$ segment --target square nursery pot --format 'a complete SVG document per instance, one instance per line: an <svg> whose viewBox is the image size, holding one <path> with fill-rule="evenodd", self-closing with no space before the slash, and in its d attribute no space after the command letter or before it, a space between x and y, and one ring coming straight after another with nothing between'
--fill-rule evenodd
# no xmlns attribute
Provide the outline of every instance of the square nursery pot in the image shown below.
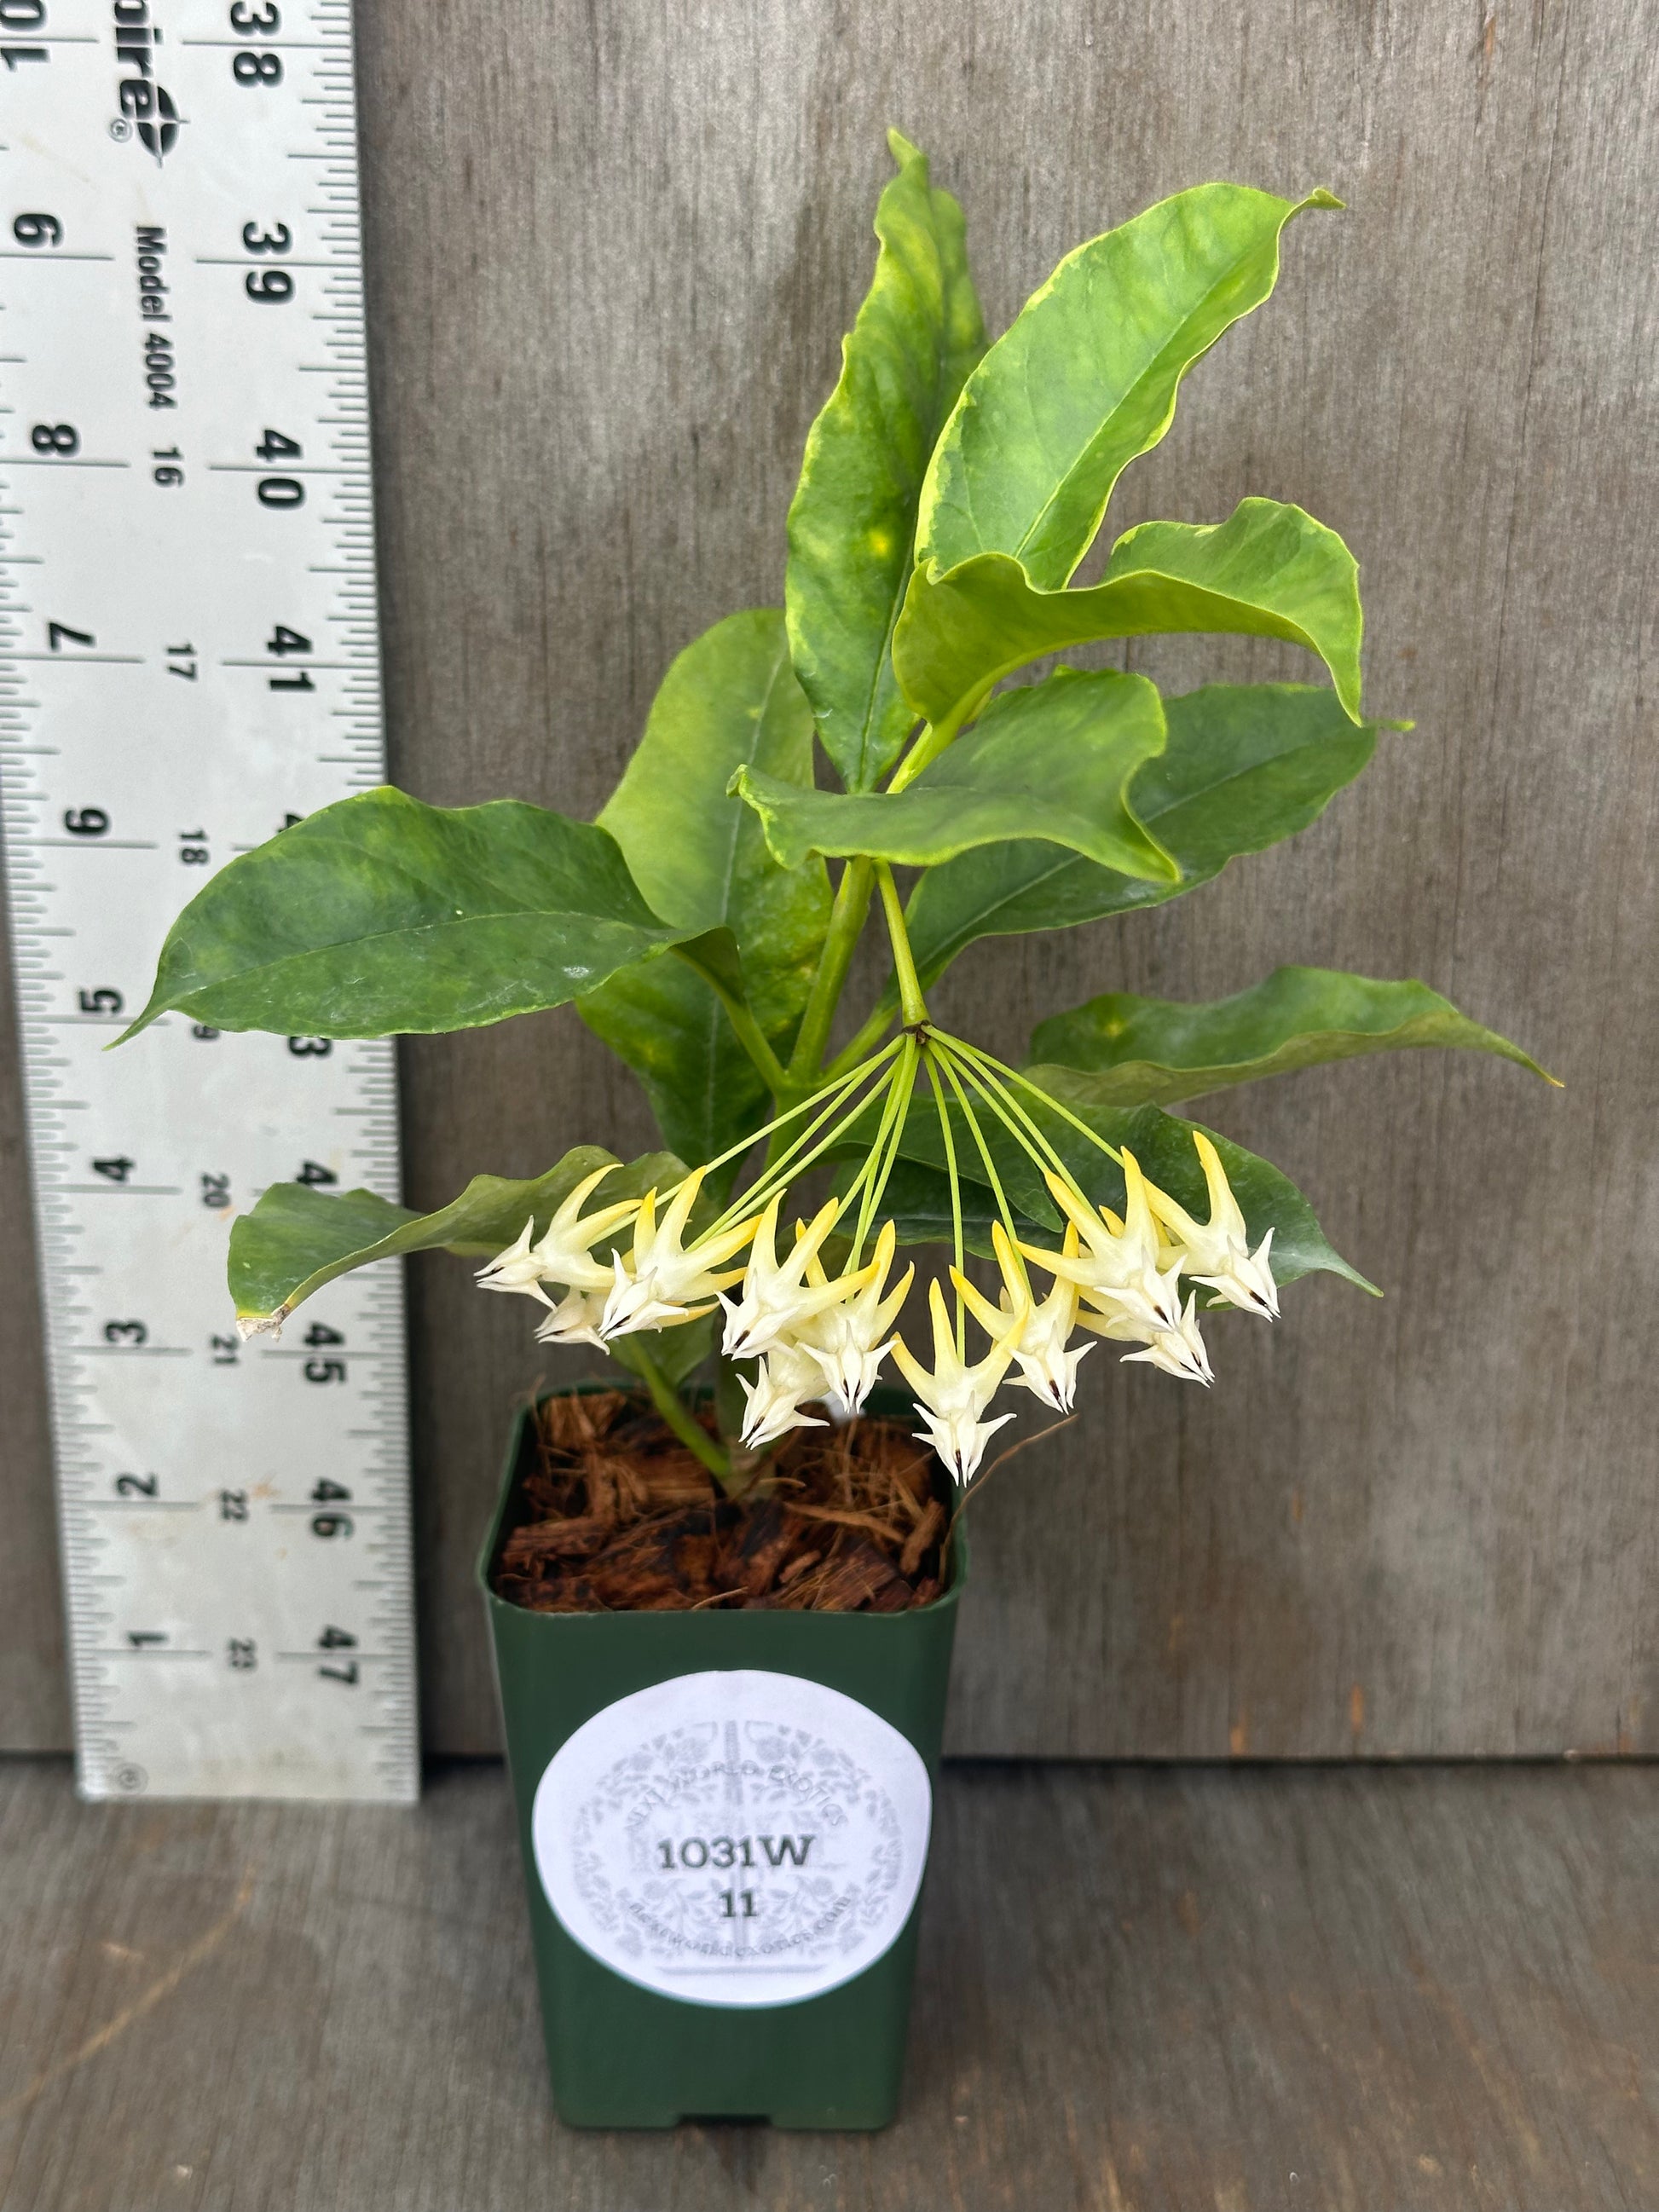
<svg viewBox="0 0 1659 2212"><path fill-rule="evenodd" d="M667 2127L688 2118L751 2118L792 2128L874 2130L895 2116L905 2045L920 1904L965 1548L957 1528L946 1591L928 1607L885 1615L757 1610L546 1614L510 1604L489 1588L514 1493L535 1448L528 1407L514 1421L498 1504L478 1562L490 1623L516 1803L554 2100L566 2123L601 2128ZM872 1413L908 1412L908 1402L875 1394Z"/></svg>

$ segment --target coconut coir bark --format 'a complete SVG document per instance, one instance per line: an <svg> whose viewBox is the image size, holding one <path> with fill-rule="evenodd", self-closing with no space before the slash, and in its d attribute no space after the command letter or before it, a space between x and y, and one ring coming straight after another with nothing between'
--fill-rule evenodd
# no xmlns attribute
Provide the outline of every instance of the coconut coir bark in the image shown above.
<svg viewBox="0 0 1659 2212"><path fill-rule="evenodd" d="M493 1588L511 1603L541 1612L751 1608L892 1612L931 1602L945 1581L944 1545L953 1504L937 1459L902 1423L878 1418L793 1433L767 1462L752 1491L732 1501L647 1405L621 1391L547 1398L536 1412L537 1462L515 1493L513 1520L493 1567Z"/></svg>

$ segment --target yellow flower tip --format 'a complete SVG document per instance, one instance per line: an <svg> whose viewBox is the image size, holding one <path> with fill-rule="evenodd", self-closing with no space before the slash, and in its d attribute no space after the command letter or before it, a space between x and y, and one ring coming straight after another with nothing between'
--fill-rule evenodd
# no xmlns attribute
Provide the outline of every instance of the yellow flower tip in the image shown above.
<svg viewBox="0 0 1659 2212"><path fill-rule="evenodd" d="M911 1352L901 1334L892 1340L892 1356L911 1389L920 1395L924 1392L933 1379Z"/></svg>
<svg viewBox="0 0 1659 2212"><path fill-rule="evenodd" d="M579 1212L588 1194L596 1188L599 1182L614 1171L620 1163L613 1161L605 1164L581 1180L564 1203L573 1215Z"/></svg>
<svg viewBox="0 0 1659 2212"><path fill-rule="evenodd" d="M655 1235L655 1212L656 1189L654 1186L642 1195L635 1222L634 1249L636 1258L647 1250Z"/></svg>
<svg viewBox="0 0 1659 2212"><path fill-rule="evenodd" d="M954 1266L950 1271L951 1283L975 1319L994 1340L1006 1326L1009 1317L1006 1310L995 1306Z"/></svg>

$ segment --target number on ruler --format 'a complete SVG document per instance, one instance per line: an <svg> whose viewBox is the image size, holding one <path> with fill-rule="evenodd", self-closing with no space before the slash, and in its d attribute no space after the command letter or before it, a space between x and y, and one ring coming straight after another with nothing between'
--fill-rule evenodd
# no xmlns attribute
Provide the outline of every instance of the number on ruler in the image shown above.
<svg viewBox="0 0 1659 2212"><path fill-rule="evenodd" d="M355 1650L357 1646L357 1638L346 1631L326 1626L317 1640L318 1649L325 1651ZM359 1681L358 1662L348 1659L337 1665L319 1664L317 1670L320 1677L337 1681L354 1687Z"/></svg>
<svg viewBox="0 0 1659 2212"><path fill-rule="evenodd" d="M302 1371L307 1381L313 1384L326 1385L337 1382L343 1383L347 1379L347 1369L343 1360L336 1358L307 1360L304 1364Z"/></svg>
<svg viewBox="0 0 1659 2212"><path fill-rule="evenodd" d="M165 1632L145 1632L128 1631L127 1635L128 1644L135 1650L159 1647L165 1645L168 1639Z"/></svg>
<svg viewBox="0 0 1659 2212"><path fill-rule="evenodd" d="M13 220L12 233L18 244L28 249L53 248L62 244L64 233L61 222L55 216L43 212L21 212Z"/></svg>
<svg viewBox="0 0 1659 2212"><path fill-rule="evenodd" d="M306 1159L295 1180L303 1184L317 1187L331 1186L337 1183L338 1178L335 1172L313 1160ZM325 1340L341 1341L337 1336ZM308 1335L307 1341L314 1340Z"/></svg>
<svg viewBox="0 0 1659 2212"><path fill-rule="evenodd" d="M124 1472L115 1478L114 1489L118 1498L140 1498L154 1500L159 1496L159 1477L152 1472L143 1475Z"/></svg>
<svg viewBox="0 0 1659 2212"><path fill-rule="evenodd" d="M246 0L234 0L228 15L231 26L239 34L274 36L281 27L281 15L274 0L268 0L257 15L246 3Z"/></svg>
<svg viewBox="0 0 1659 2212"><path fill-rule="evenodd" d="M240 1346L238 1337L214 1334L209 1340L213 1364L220 1366L234 1366L238 1364Z"/></svg>
<svg viewBox="0 0 1659 2212"><path fill-rule="evenodd" d="M106 835L110 826L109 816L103 809L94 806L67 810L63 816L64 827L68 833L74 836L94 838Z"/></svg>
<svg viewBox="0 0 1659 2212"><path fill-rule="evenodd" d="M278 267L247 271L245 279L245 289L248 297L256 301L275 304L286 302L292 298L295 287L291 272Z"/></svg>
<svg viewBox="0 0 1659 2212"><path fill-rule="evenodd" d="M61 652L65 639L90 649L95 647L96 639L93 634L82 632L56 622L49 622L46 626L49 649L54 653Z"/></svg>
<svg viewBox="0 0 1659 2212"><path fill-rule="evenodd" d="M79 432L69 422L60 422L53 424L40 422L32 425L31 442L36 453L43 455L69 458L79 453Z"/></svg>
<svg viewBox="0 0 1659 2212"><path fill-rule="evenodd" d="M125 1006L122 993L109 988L101 988L89 991L82 988L78 994L79 1010L83 1015L109 1018L120 1016Z"/></svg>
<svg viewBox="0 0 1659 2212"><path fill-rule="evenodd" d="M279 659L294 653L308 654L313 651L313 643L309 637L279 623L276 625L264 649ZM268 682L272 691L307 692L315 689L313 678L308 672L301 669L270 676Z"/></svg>
<svg viewBox="0 0 1659 2212"><path fill-rule="evenodd" d="M297 477L274 475L260 477L256 483L256 495L263 506L279 510L295 509L304 504L304 485ZM269 465L283 459L300 460L303 458L301 443L267 426L260 442L253 447L255 458Z"/></svg>
<svg viewBox="0 0 1659 2212"><path fill-rule="evenodd" d="M167 672L170 675L191 682L197 680L198 670L193 644L187 641L180 645L166 647L165 650L167 656Z"/></svg>
<svg viewBox="0 0 1659 2212"><path fill-rule="evenodd" d="M103 1158L93 1158L91 1166L94 1172L116 1184L125 1184L128 1176L136 1165L136 1162L128 1156L117 1156Z"/></svg>
<svg viewBox="0 0 1659 2212"><path fill-rule="evenodd" d="M255 1640L250 1638L234 1638L228 1639L227 1650L228 1664L232 1670L241 1672L252 1671L257 1663Z"/></svg>
<svg viewBox="0 0 1659 2212"><path fill-rule="evenodd" d="M248 1493L245 1489L222 1489L219 1493L220 1519L230 1522L246 1522L250 1516Z"/></svg>
<svg viewBox="0 0 1659 2212"><path fill-rule="evenodd" d="M325 1540L352 1536L354 1525L349 1516L341 1512L325 1511L313 1515L310 1525L313 1534ZM325 1505L350 1502L351 1492L348 1489L325 1478L319 1480L309 1494L311 1503Z"/></svg>
<svg viewBox="0 0 1659 2212"><path fill-rule="evenodd" d="M206 842L207 832L204 830L177 832L179 841L179 859L182 864L194 866L208 865L210 859L209 848Z"/></svg>
<svg viewBox="0 0 1659 2212"><path fill-rule="evenodd" d="M200 1176L202 1203L210 1210L221 1211L232 1204L229 1185L229 1175L203 1172Z"/></svg>
<svg viewBox="0 0 1659 2212"><path fill-rule="evenodd" d="M0 0L0 24L8 29L35 30L43 27L46 21L46 0ZM19 46L9 45L0 46L0 55L9 70L14 70L21 61L47 62L51 57L46 46Z"/></svg>
<svg viewBox="0 0 1659 2212"><path fill-rule="evenodd" d="M343 1334L318 1321L307 1329L304 1342L309 1346L314 1347L328 1345L343 1345L346 1340Z"/></svg>
<svg viewBox="0 0 1659 2212"><path fill-rule="evenodd" d="M134 1320L118 1321L112 1320L103 1324L103 1338L108 1345L139 1348L147 1343L149 1335L148 1326L141 1321Z"/></svg>
<svg viewBox="0 0 1659 2212"><path fill-rule="evenodd" d="M233 74L238 82L246 86L276 86L283 81L282 58L273 52L243 49L234 54L232 65Z"/></svg>
<svg viewBox="0 0 1659 2212"><path fill-rule="evenodd" d="M331 1040L318 1036L289 1036L287 1040L287 1048L289 1054L297 1058L320 1058L328 1056L331 1052Z"/></svg>
<svg viewBox="0 0 1659 2212"><path fill-rule="evenodd" d="M181 460L181 449L176 447L166 449L152 449L151 459L159 464L152 471L154 483L163 488L179 488L185 482L183 468L175 465Z"/></svg>

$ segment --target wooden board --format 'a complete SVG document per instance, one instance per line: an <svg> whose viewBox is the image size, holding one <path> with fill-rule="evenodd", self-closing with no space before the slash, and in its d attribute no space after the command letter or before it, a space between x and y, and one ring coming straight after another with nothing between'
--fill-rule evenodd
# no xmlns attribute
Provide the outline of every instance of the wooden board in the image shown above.
<svg viewBox="0 0 1659 2212"><path fill-rule="evenodd" d="M947 1774L928 1888L906 2093L899 2121L879 2136L790 2136L744 2125L607 2136L562 2130L549 2106L509 1799L500 1768L473 1764L440 1772L418 1812L292 1807L76 1808L62 1766L11 1765L0 1779L0 2212L200 2212L303 2205L361 2212L526 2212L550 2205L881 2212L952 2206L967 2212L1385 2206L1420 2212L1583 2212L1653 2203L1659 2191L1659 1972L1650 1904L1659 1874L1659 1775L1653 1768L1167 1771L976 1766Z"/></svg>
<svg viewBox="0 0 1659 2212"><path fill-rule="evenodd" d="M1168 444L1127 478L1117 517L1221 518L1247 490L1297 500L1349 536L1365 569L1371 699L1419 722L1312 833L1154 917L971 953L938 997L940 1016L1018 1052L1035 1017L1113 987L1201 997L1243 987L1283 959L1419 976L1526 1043L1569 1082L1562 1097L1499 1065L1416 1055L1231 1095L1208 1112L1304 1182L1335 1239L1389 1294L1381 1307L1334 1283L1295 1291L1280 1329L1218 1328L1219 1386L1207 1400L1092 1357L1079 1426L1008 1470L987 1496L952 1728L959 1750L1063 1753L1326 1755L1659 1748L1651 1475L1659 1383L1650 1354L1659 993L1651 690L1659 441L1653 398L1659 7L1643 0L1580 9L1143 5L1143 0L989 0L969 11L912 0L580 6L573 0L414 0L361 12L365 172L390 723L398 780L438 802L515 793L586 815L604 802L670 655L724 611L779 596L784 514L803 438L866 277L888 121L921 138L968 207L970 243L994 328L1073 243L1172 189L1215 175L1343 193L1351 211L1297 224L1280 296L1192 375ZM471 1566L510 1401L538 1371L520 1315L433 1262L412 1291L427 1725L435 1746L487 1748L495 1728ZM410 1197L437 1204L479 1170L528 1174L578 1139L643 1145L648 1127L631 1084L564 1013L405 1052ZM1163 681L1291 670L1290 655L1201 641L1136 654ZM27 1639L12 1728L38 1742L62 1717L35 1676L50 1609L38 1596L0 1626ZM9 1435L8 1476L35 1516L30 1587L46 1589L37 1429Z"/></svg>

